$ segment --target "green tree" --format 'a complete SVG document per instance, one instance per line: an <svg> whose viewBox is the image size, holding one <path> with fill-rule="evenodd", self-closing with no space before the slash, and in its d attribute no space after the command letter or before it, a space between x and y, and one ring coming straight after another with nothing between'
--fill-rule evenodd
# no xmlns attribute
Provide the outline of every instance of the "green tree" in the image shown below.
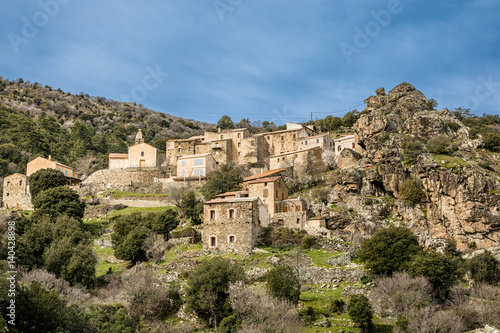
<svg viewBox="0 0 500 333"><path fill-rule="evenodd" d="M352 110L352 111L347 112L342 119L342 126L347 127L352 127L360 117L360 113L356 110Z"/></svg>
<svg viewBox="0 0 500 333"><path fill-rule="evenodd" d="M392 227L380 229L370 238L364 240L357 254L361 261L365 262L365 266L375 275L386 275L390 276L395 271L402 271L406 269L413 256L421 251L421 247L419 246L417 237L408 229L404 227Z"/></svg>
<svg viewBox="0 0 500 333"><path fill-rule="evenodd" d="M283 299L287 299L294 304L297 304L300 296L300 282L295 271L293 267L286 265L282 265L272 269L268 272L266 276L267 288L272 296Z"/></svg>
<svg viewBox="0 0 500 333"><path fill-rule="evenodd" d="M33 214L33 219L37 220L38 219L45 215L49 216L53 219L61 215L65 215L80 220L84 217L85 203L86 202L80 201L78 194L73 190L65 185L40 192L33 200L33 205L35 210Z"/></svg>
<svg viewBox="0 0 500 333"><path fill-rule="evenodd" d="M215 257L212 259L204 261L196 267L190 272L187 280L186 297L187 305L203 320L208 324L216 327L218 322L231 314L231 306L228 292L229 288L229 284L239 281L245 281L245 276L243 268L238 263L232 264L229 260L219 257Z"/></svg>
<svg viewBox="0 0 500 333"><path fill-rule="evenodd" d="M441 301L443 301L447 299L450 288L457 279L457 268L450 257L434 251L429 253L422 252L414 257L408 267L408 272L412 277L423 276L427 278L433 287L436 298Z"/></svg>
<svg viewBox="0 0 500 333"><path fill-rule="evenodd" d="M230 117L226 115L223 115L219 120L217 124L217 128L220 128L221 130L228 129L233 129L235 128L234 123Z"/></svg>
<svg viewBox="0 0 500 333"><path fill-rule="evenodd" d="M174 209L169 209L165 211L160 213L149 213L145 215L143 221L142 225L154 232L163 236L165 240L169 240L169 233L179 225L178 213Z"/></svg>
<svg viewBox="0 0 500 333"><path fill-rule="evenodd" d="M401 183L399 186L399 192L401 199L405 201L414 205L421 202L424 195L422 188L419 182L411 178L409 178Z"/></svg>
<svg viewBox="0 0 500 333"><path fill-rule="evenodd" d="M439 135L439 136L429 139L427 143L427 148L431 153L438 154L447 154L449 153L449 149L452 143L450 139L447 135Z"/></svg>
<svg viewBox="0 0 500 333"><path fill-rule="evenodd" d="M113 305L92 305L89 307L88 316L93 327L95 327L97 332L104 333L132 333L136 332L136 324L133 318L127 314L127 312L124 306L120 304Z"/></svg>
<svg viewBox="0 0 500 333"><path fill-rule="evenodd" d="M353 295L349 300L347 306L347 310L349 315L354 323L360 328L362 332L374 332L374 328L372 319L373 317L373 312L371 308L367 297L363 295Z"/></svg>
<svg viewBox="0 0 500 333"><path fill-rule="evenodd" d="M184 197L181 202L180 208L184 217L191 219L192 225L197 225L201 223L200 217L203 213L203 201L198 199L194 191L189 191Z"/></svg>
<svg viewBox="0 0 500 333"><path fill-rule="evenodd" d="M61 186L65 186L67 182L65 176L61 171L54 169L41 169L29 176L28 180L30 187L30 191L32 198L32 203L38 194L43 191Z"/></svg>
<svg viewBox="0 0 500 333"><path fill-rule="evenodd" d="M146 261L146 254L143 248L144 241L148 234L148 230L144 227L140 227L136 229L134 229L128 234L122 243L116 246L115 251L115 255L118 259L129 260L134 264L140 261Z"/></svg>
<svg viewBox="0 0 500 333"><path fill-rule="evenodd" d="M231 191L235 191L241 189L240 185L243 181L242 172L240 168L225 164L218 170L214 171L208 175L206 183L202 186L201 191L205 198L205 200L210 200L219 194Z"/></svg>
<svg viewBox="0 0 500 333"><path fill-rule="evenodd" d="M468 261L468 267L471 273L472 279L477 282L483 282L490 283L494 284L498 279L498 262L495 258L489 251L485 251L485 252L475 256Z"/></svg>

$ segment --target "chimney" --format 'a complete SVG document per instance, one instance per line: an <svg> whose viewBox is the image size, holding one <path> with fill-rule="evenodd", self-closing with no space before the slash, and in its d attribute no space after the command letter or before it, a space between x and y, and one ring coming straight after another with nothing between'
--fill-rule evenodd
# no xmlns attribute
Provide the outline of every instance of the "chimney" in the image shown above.
<svg viewBox="0 0 500 333"><path fill-rule="evenodd" d="M53 160L52 159L51 155L49 155L48 158L49 161Z"/></svg>

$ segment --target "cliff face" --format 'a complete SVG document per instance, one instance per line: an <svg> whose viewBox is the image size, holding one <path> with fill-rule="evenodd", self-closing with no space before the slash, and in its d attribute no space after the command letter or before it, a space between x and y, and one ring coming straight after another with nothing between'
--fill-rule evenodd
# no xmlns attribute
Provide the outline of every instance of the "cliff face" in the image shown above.
<svg viewBox="0 0 500 333"><path fill-rule="evenodd" d="M445 239L454 238L460 247L475 246L482 248L500 245L500 174L493 154L477 148L481 140L470 140L467 128L447 109L440 111L432 110L432 104L424 95L409 84L403 82L386 95L382 87L377 94L365 100L367 107L354 127L358 144L362 147L362 151L344 150L339 158L342 169L335 172L328 183L330 191L329 201L358 213L350 221L355 223L343 223L342 227L367 232L380 225L388 223L404 223L420 236L422 241L428 245L442 243ZM432 154L431 144L438 139L448 145L444 153ZM411 201L407 198L409 178L420 199ZM320 212L330 218L330 225L335 226L335 213L326 207ZM483 161L491 162L485 169Z"/></svg>

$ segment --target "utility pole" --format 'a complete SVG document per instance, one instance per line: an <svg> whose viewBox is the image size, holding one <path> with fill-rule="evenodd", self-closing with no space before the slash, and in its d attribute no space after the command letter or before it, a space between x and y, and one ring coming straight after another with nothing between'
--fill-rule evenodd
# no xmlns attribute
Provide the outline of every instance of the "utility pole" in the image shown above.
<svg viewBox="0 0 500 333"><path fill-rule="evenodd" d="M311 121L310 119L310 124L313 125L313 112L311 112L311 119L310 117Z"/></svg>

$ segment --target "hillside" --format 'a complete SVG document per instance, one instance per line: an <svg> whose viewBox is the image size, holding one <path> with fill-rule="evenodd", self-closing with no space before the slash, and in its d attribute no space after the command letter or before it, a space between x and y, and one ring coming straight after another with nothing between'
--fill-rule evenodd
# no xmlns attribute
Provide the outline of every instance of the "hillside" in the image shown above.
<svg viewBox="0 0 500 333"><path fill-rule="evenodd" d="M15 172L24 172L27 162L37 156L51 156L57 161L77 168L82 162L91 158L92 171L106 167L108 152L126 152L128 147L133 141L138 129L142 129L145 141L164 151L166 140L173 138L184 138L202 133L206 129L213 128L215 125L180 118L148 109L134 103L125 103L109 100L103 97L93 97L83 93L75 95L37 83L25 82L21 79L13 82L0 77L0 178Z"/></svg>

